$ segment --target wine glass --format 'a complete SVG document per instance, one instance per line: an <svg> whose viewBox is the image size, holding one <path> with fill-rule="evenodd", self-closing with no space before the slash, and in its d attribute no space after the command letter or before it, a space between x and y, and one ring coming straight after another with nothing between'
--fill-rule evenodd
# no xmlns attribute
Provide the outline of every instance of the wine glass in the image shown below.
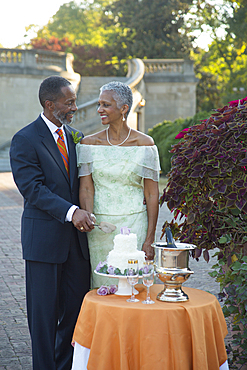
<svg viewBox="0 0 247 370"><path fill-rule="evenodd" d="M134 285L136 285L137 284L139 279L138 260L130 259L128 261L127 278L128 283L132 286L132 293L131 298L127 299L127 302L138 302L139 300L135 298L134 291Z"/></svg>
<svg viewBox="0 0 247 370"><path fill-rule="evenodd" d="M143 275L142 273L143 279L143 283L147 288L147 296L145 300L141 302L144 304L154 304L155 302L150 298L150 294L149 290L150 286L152 286L154 282L154 269L153 260L147 260L144 262L143 271Z"/></svg>

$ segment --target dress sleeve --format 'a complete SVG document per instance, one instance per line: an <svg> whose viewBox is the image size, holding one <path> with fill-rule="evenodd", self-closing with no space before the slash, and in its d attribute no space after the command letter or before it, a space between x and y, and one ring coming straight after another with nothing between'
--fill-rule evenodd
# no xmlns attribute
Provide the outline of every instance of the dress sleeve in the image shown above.
<svg viewBox="0 0 247 370"><path fill-rule="evenodd" d="M90 175L93 171L93 159L90 146L91 145L79 144L79 142L76 146L77 161L78 173L78 177Z"/></svg>
<svg viewBox="0 0 247 370"><path fill-rule="evenodd" d="M158 150L156 146L156 145L152 146L146 146L142 147L143 149L143 155L135 157L132 161L136 164L134 172L143 178L150 179L157 182L159 181L160 166Z"/></svg>

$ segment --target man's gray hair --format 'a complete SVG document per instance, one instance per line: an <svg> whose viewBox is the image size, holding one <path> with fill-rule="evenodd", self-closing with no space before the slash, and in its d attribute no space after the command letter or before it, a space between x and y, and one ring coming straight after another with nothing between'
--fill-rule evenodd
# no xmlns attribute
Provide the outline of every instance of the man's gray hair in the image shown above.
<svg viewBox="0 0 247 370"><path fill-rule="evenodd" d="M116 102L119 109L125 104L127 104L129 108L127 113L126 115L127 117L129 113L133 103L133 95L131 89L127 84L117 81L113 81L104 85L100 88L100 94L104 91L113 91L113 97Z"/></svg>

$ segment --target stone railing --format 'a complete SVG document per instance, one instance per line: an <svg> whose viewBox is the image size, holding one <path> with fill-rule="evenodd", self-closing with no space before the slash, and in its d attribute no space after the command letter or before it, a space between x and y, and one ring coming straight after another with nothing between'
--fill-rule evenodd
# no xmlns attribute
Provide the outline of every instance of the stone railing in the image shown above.
<svg viewBox="0 0 247 370"><path fill-rule="evenodd" d="M78 90L80 79L80 75L73 70L73 54L61 52L56 52L44 50L30 49L32 50L12 49L0 48L0 74L24 75L22 74L41 76L42 79L51 75L59 75L68 79L73 85L76 90Z"/></svg>
<svg viewBox="0 0 247 370"><path fill-rule="evenodd" d="M81 130L82 130L85 135L98 131L100 127L102 127L97 110L98 97L85 103L78 106L78 111L76 112L73 124ZM141 59L133 59L128 61L128 72L125 83L129 85L132 90L133 94L133 106L131 111L134 111L142 99L143 98L142 94L144 89L143 84L143 77L145 72L144 65ZM131 113L129 116L128 122L131 126Z"/></svg>
<svg viewBox="0 0 247 370"><path fill-rule="evenodd" d="M0 65L7 64L5 65L14 64L21 64L23 61L23 52L22 50L14 49L2 49L1 47L0 52Z"/></svg>
<svg viewBox="0 0 247 370"><path fill-rule="evenodd" d="M0 48L0 68L7 67L32 68L40 69L47 68L51 66L55 66L62 70L66 70L66 60L67 56L66 53L60 52L55 52L43 50L39 50L33 49L29 50L15 49L10 49Z"/></svg>
<svg viewBox="0 0 247 370"><path fill-rule="evenodd" d="M187 72L193 72L193 62L189 60L179 59L143 59L143 62L145 66L145 74L158 74L156 73L163 74L183 74Z"/></svg>

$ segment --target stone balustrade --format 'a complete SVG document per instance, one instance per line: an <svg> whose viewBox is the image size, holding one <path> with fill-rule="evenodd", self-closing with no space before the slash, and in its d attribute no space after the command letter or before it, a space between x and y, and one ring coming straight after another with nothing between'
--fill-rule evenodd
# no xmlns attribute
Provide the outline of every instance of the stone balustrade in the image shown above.
<svg viewBox="0 0 247 370"><path fill-rule="evenodd" d="M0 48L0 73L14 73L15 71L19 73L20 68L25 69L31 68L32 69L51 69L51 65L56 70L60 72L66 70L66 64L67 54L62 52L55 52L43 50L39 50L33 49L29 50ZM16 66L16 70L14 69Z"/></svg>
<svg viewBox="0 0 247 370"><path fill-rule="evenodd" d="M192 61L181 59L168 59L154 60L146 59L142 60L138 59L128 60L128 74L124 77L109 76L93 77L81 76L73 71L73 55L64 53L33 49L29 50L0 48L0 110L2 114L0 125L1 132L0 141L0 147L9 142L14 133L29 122L31 122L37 117L41 110L37 95L40 84L45 78L51 75L59 75L71 81L78 95L78 110L74 118L73 126L78 127L86 136L103 128L96 108L98 99L99 89L102 85L114 80L118 80L127 83L133 91L133 106L128 117L128 123L131 127L144 132L165 119L172 121L180 117L190 117L194 115L196 110L196 88L197 80L194 73Z"/></svg>
<svg viewBox="0 0 247 370"><path fill-rule="evenodd" d="M1 66L3 64L9 65L10 64L21 64L23 60L23 53L21 50L15 49L0 49L0 62Z"/></svg>
<svg viewBox="0 0 247 370"><path fill-rule="evenodd" d="M189 60L179 59L143 59L143 62L145 66L145 74L155 74L159 73L164 74L182 74L190 72L193 72L193 62Z"/></svg>

